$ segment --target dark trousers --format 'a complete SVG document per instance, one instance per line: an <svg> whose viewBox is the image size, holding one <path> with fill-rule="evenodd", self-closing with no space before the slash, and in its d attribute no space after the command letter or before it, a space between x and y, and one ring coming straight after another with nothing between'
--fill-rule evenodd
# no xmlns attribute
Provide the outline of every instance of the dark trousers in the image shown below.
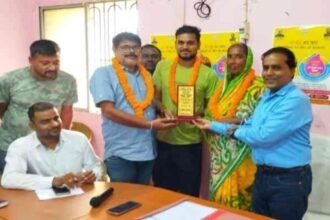
<svg viewBox="0 0 330 220"><path fill-rule="evenodd" d="M199 196L201 176L201 155L202 143L186 145L172 145L164 142L158 141L157 144L158 153L158 157L156 158L153 173L153 179L155 186L156 186L183 193L198 197Z"/></svg>
<svg viewBox="0 0 330 220"><path fill-rule="evenodd" d="M258 167L253 188L252 201L252 207L254 212L281 220L301 220L308 207L308 197L311 191L312 181L312 175L310 165L286 169L277 168L273 169L268 167Z"/></svg>

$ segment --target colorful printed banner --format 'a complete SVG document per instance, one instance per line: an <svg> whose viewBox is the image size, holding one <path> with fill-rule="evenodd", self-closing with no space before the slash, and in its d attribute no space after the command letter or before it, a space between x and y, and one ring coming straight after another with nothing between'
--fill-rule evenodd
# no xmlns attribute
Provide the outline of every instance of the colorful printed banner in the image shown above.
<svg viewBox="0 0 330 220"><path fill-rule="evenodd" d="M217 73L220 78L222 78L223 74L226 57L226 52L228 48L231 44L236 43L240 41L240 37L239 32L226 32L224 33L209 33L201 34L201 45L200 54L205 57L209 59L212 65L212 67ZM155 35L151 37L151 43L158 47L162 51L162 55L164 59L171 59L176 57L177 55L175 47L175 35Z"/></svg>
<svg viewBox="0 0 330 220"><path fill-rule="evenodd" d="M273 46L282 46L290 48L295 53L298 63L294 81L303 91L311 97L312 103L319 104L325 104L330 105L330 31L330 26L314 26L310 27L301 27L275 28Z"/></svg>

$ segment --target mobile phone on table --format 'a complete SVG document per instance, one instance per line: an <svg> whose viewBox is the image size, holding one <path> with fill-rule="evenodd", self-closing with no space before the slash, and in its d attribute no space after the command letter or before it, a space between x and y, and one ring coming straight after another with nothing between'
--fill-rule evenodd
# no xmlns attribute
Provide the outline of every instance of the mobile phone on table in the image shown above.
<svg viewBox="0 0 330 220"><path fill-rule="evenodd" d="M8 200L4 200L0 199L0 208L1 208L8 205Z"/></svg>
<svg viewBox="0 0 330 220"><path fill-rule="evenodd" d="M110 214L118 216L123 214L133 209L137 208L142 205L141 204L137 202L133 201L129 201L124 203L108 209L107 212Z"/></svg>
<svg viewBox="0 0 330 220"><path fill-rule="evenodd" d="M52 188L56 195L59 195L70 194L70 190L66 187L52 187Z"/></svg>

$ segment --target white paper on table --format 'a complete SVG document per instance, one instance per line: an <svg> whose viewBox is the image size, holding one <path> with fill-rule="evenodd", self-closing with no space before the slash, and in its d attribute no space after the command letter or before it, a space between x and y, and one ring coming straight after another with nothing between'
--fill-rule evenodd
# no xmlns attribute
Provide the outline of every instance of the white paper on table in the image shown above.
<svg viewBox="0 0 330 220"><path fill-rule="evenodd" d="M216 208L209 207L192 202L188 201L183 201L174 206L167 209L158 213L157 213L142 219L145 220L169 220L167 219L176 220L199 220L211 214L217 210Z"/></svg>
<svg viewBox="0 0 330 220"><path fill-rule="evenodd" d="M81 187L78 187L70 189L70 193L66 194L55 194L55 193L52 188L47 189L43 189L37 190L35 191L39 200L47 200L60 198L72 196L83 194L84 192Z"/></svg>

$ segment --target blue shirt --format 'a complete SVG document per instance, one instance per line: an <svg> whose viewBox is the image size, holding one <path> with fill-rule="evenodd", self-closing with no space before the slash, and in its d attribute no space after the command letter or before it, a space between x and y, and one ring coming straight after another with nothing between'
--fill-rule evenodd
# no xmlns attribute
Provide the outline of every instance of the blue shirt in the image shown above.
<svg viewBox="0 0 330 220"><path fill-rule="evenodd" d="M251 117L246 124L238 127L234 133L234 137L246 143L252 147L252 154L254 162L259 165L264 165L287 168L309 164L311 160L311 149L309 132L313 118L309 98L291 82L272 94L268 88L262 98ZM227 130L231 125L212 121L210 129L221 134L226 134Z"/></svg>
<svg viewBox="0 0 330 220"><path fill-rule="evenodd" d="M117 123L102 116L102 131L105 144L105 153L104 158L106 159L112 156L116 156L133 161L145 161L154 159L156 155L154 147L154 138L151 130L147 129L128 126L123 124ZM127 101L122 88L112 66L106 66L97 69L93 75L90 82L90 90L94 99L94 101L98 107L101 102L106 101L113 102L116 108L121 111L134 115L135 112ZM142 101L146 95L146 87L143 79L139 72L133 73L129 73L125 71L126 76L131 87L134 92L136 99ZM144 110L144 115L146 120L153 120L155 117L155 109L153 105Z"/></svg>

